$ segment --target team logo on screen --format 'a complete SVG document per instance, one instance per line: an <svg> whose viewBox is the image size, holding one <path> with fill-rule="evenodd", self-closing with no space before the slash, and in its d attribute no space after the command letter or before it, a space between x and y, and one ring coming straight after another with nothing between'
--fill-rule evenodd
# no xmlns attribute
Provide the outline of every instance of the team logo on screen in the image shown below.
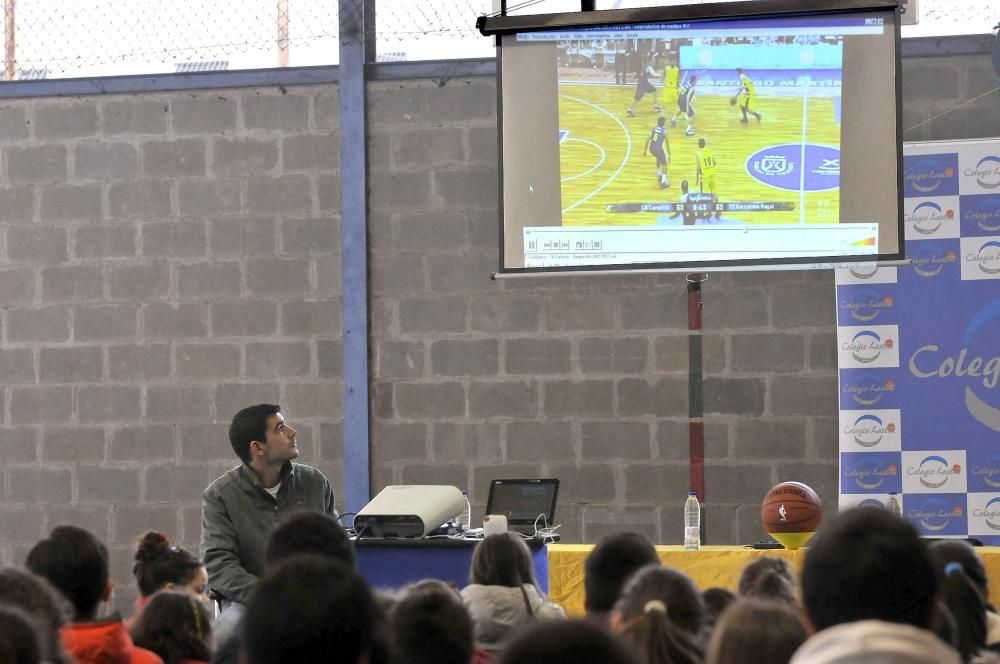
<svg viewBox="0 0 1000 664"><path fill-rule="evenodd" d="M967 262L974 263L983 274L990 275L996 275L1000 274L1000 241L994 240L989 240L981 245L976 252L971 252L964 257Z"/></svg>
<svg viewBox="0 0 1000 664"><path fill-rule="evenodd" d="M860 463L857 467L845 469L845 477L851 478L858 487L869 491L877 489L888 479L893 478L897 475L898 469L895 464L889 464L884 466L877 461L865 461Z"/></svg>
<svg viewBox="0 0 1000 664"><path fill-rule="evenodd" d="M747 159L746 170L752 177L768 185L781 189L792 191L818 191L838 188L840 181L840 150L832 147L813 144L784 144L767 147L753 154Z"/></svg>
<svg viewBox="0 0 1000 664"><path fill-rule="evenodd" d="M970 203L968 208L963 209L962 217L966 221L975 223L978 228L987 232L995 232L1000 231L1000 197L993 195L988 195L984 196L977 196L969 198L979 199L977 205L973 208Z"/></svg>
<svg viewBox="0 0 1000 664"><path fill-rule="evenodd" d="M981 478L989 487L1000 489L1000 454L995 454L988 457L984 464L974 464L970 469L971 475Z"/></svg>
<svg viewBox="0 0 1000 664"><path fill-rule="evenodd" d="M996 389L1000 381L1000 355L996 342L1000 329L1000 299L991 302L976 313L966 329L963 339L963 347L955 354L943 353L938 345L930 344L919 347L910 358L908 364L911 374L919 379L960 379L966 382L965 397L965 406L972 417L991 430L1000 432L1000 390Z"/></svg>
<svg viewBox="0 0 1000 664"><path fill-rule="evenodd" d="M945 221L953 219L955 215L954 210L950 209L945 210L938 204L932 201L924 201L916 206L913 210L911 214L906 217L905 221L912 224L914 231L923 235L932 235L938 230Z"/></svg>
<svg viewBox="0 0 1000 664"><path fill-rule="evenodd" d="M845 381L842 387L843 392L849 395L854 402L865 407L870 407L880 402L886 394L894 392L895 388L895 382L891 380L885 380L877 374L869 372L860 375L853 381Z"/></svg>
<svg viewBox="0 0 1000 664"><path fill-rule="evenodd" d="M874 498L867 498L858 503L858 507L868 507L885 508L884 504L879 500Z"/></svg>
<svg viewBox="0 0 1000 664"><path fill-rule="evenodd" d="M936 192L946 180L955 177L955 169L948 161L929 156L915 159L904 172L904 182L918 192L925 194Z"/></svg>
<svg viewBox="0 0 1000 664"><path fill-rule="evenodd" d="M864 330L859 332L848 342L842 343L842 350L850 351L855 361L865 364L876 361L883 350L891 350L896 343L890 338L882 339L879 334L871 330Z"/></svg>
<svg viewBox="0 0 1000 664"><path fill-rule="evenodd" d="M974 508L971 512L972 517L981 518L985 521L987 526L993 530L1000 531L1000 497L991 499L983 508Z"/></svg>
<svg viewBox="0 0 1000 664"><path fill-rule="evenodd" d="M870 322L876 319L882 311L892 309L895 300L889 295L882 296L875 291L867 288L855 292L852 296L841 301L841 309L848 311L853 318L861 322Z"/></svg>
<svg viewBox="0 0 1000 664"><path fill-rule="evenodd" d="M921 505L909 510L907 514L910 518L919 521L921 526L928 531L934 532L941 531L948 527L952 520L962 518L964 510L960 505L951 505L945 500L941 498L933 498L925 500Z"/></svg>
<svg viewBox="0 0 1000 664"><path fill-rule="evenodd" d="M990 190L1000 188L1000 157L991 155L982 158L977 164L975 168L969 169L965 169L963 173L966 177L975 177L980 187Z"/></svg>
<svg viewBox="0 0 1000 664"><path fill-rule="evenodd" d="M891 422L885 423L881 417L873 414L866 414L857 418L853 424L844 427L844 433L853 436L854 442L860 446L868 448L876 446L882 440L884 435L894 433L896 428L895 424Z"/></svg>
<svg viewBox="0 0 1000 664"><path fill-rule="evenodd" d="M936 489L945 485L950 477L961 475L961 465L957 463L950 465L944 457L937 455L930 455L921 460L920 464L916 467L907 468L908 475L917 477L922 485L928 488Z"/></svg>
<svg viewBox="0 0 1000 664"><path fill-rule="evenodd" d="M911 265L915 273L923 277L934 277L941 273L945 266L956 263L957 255L954 251L946 250L943 246L933 243L921 241L913 252L911 258Z"/></svg>
<svg viewBox="0 0 1000 664"><path fill-rule="evenodd" d="M849 269L851 275L860 280L865 280L873 278L878 273L879 269L878 267L853 267Z"/></svg>

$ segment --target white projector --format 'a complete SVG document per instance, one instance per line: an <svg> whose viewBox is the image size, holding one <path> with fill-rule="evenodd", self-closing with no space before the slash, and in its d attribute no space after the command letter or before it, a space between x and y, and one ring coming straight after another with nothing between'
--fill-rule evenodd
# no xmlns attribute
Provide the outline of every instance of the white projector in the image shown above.
<svg viewBox="0 0 1000 664"><path fill-rule="evenodd" d="M465 504L464 496L457 487L444 485L394 485L386 487L362 509L354 517L354 529L358 538L421 538L462 512Z"/></svg>

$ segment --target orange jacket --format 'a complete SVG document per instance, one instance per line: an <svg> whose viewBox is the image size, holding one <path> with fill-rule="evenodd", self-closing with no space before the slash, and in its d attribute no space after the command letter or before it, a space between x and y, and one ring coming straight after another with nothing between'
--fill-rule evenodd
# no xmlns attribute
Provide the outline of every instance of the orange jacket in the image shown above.
<svg viewBox="0 0 1000 664"><path fill-rule="evenodd" d="M162 659L153 652L135 646L120 618L113 617L102 621L82 623L73 623L65 626L60 631L65 650L76 660L77 664L163 664Z"/></svg>

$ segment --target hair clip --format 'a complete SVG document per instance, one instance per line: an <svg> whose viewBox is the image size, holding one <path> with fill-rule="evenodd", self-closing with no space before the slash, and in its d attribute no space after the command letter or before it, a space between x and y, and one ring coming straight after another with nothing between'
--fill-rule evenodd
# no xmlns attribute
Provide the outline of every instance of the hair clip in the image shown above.
<svg viewBox="0 0 1000 664"><path fill-rule="evenodd" d="M658 599L653 599L646 602L643 611L645 613L649 613L654 611L662 613L665 615L667 614L667 607L665 603Z"/></svg>
<svg viewBox="0 0 1000 664"><path fill-rule="evenodd" d="M944 568L944 575L949 576L955 573L964 573L964 567L959 563L954 561L948 563Z"/></svg>
<svg viewBox="0 0 1000 664"><path fill-rule="evenodd" d="M165 534L161 532L157 532L158 541L161 542L166 542L167 538Z"/></svg>

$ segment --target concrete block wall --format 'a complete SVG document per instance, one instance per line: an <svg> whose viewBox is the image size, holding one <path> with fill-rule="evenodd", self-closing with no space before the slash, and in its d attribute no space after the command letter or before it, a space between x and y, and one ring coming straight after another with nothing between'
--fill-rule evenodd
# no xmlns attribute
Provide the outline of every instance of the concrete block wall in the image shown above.
<svg viewBox="0 0 1000 664"><path fill-rule="evenodd" d="M130 571L136 538L152 527L196 551L200 534L200 495L207 483L238 462L226 438L228 422L239 407L262 401L281 403L290 422L299 430L304 460L319 466L342 489L339 212L335 183L338 178L338 99L336 86L317 86L5 101L0 107L0 404L0 555L4 564L23 562L27 549L54 525L71 522L91 529L111 547L117 606L127 611L135 595Z"/></svg>

